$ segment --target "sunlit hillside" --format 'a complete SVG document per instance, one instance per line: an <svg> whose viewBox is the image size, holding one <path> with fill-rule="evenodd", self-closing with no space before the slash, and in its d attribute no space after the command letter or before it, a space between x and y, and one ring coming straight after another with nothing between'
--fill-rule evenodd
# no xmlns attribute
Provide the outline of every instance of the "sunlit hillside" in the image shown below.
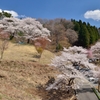
<svg viewBox="0 0 100 100"><path fill-rule="evenodd" d="M47 64L51 62L50 61L54 56L54 54L46 50L44 50L42 55L40 59L38 57L39 54L37 52L34 46L30 45L26 45L15 43L17 44L9 42L8 49L4 51L3 60L12 60L16 61L14 60L21 61L36 62L43 64Z"/></svg>
<svg viewBox="0 0 100 100"><path fill-rule="evenodd" d="M56 77L56 76L59 72L58 70L45 64L49 64L51 60L54 56L54 54L46 50L44 50L44 51L41 58L39 60L37 51L36 51L34 46L30 45L25 45L12 43L10 42L7 50L4 51L3 59L0 62L0 100L43 100L41 99L45 97L45 90L38 89L43 85L45 85L48 80L52 77Z"/></svg>

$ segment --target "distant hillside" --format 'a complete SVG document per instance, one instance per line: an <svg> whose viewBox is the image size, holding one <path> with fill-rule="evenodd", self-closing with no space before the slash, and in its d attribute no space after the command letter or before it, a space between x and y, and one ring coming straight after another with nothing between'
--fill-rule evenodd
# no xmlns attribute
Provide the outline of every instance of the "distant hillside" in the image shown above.
<svg viewBox="0 0 100 100"><path fill-rule="evenodd" d="M72 45L82 46L86 48L90 46L91 45L95 44L98 40L99 38L100 40L100 33L98 28L94 26L92 26L88 23L82 22L80 19L79 21L73 20L68 20L60 18L59 19L49 20L42 19L38 19L43 25L45 27L50 30L50 35L51 33L50 39L52 40L51 47L57 51L62 50L62 47L68 47Z"/></svg>

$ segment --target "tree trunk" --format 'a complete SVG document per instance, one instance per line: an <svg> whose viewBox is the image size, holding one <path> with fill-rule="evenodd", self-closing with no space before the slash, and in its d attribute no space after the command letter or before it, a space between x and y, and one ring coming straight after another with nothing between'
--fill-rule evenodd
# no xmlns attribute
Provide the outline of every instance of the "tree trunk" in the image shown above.
<svg viewBox="0 0 100 100"><path fill-rule="evenodd" d="M4 58L3 57L4 50L2 51L1 52L1 58L0 59Z"/></svg>
<svg viewBox="0 0 100 100"><path fill-rule="evenodd" d="M68 86L72 86L70 85L74 84L74 78L70 78L68 85Z"/></svg>
<svg viewBox="0 0 100 100"><path fill-rule="evenodd" d="M30 39L28 39L27 41L28 45L30 43Z"/></svg>

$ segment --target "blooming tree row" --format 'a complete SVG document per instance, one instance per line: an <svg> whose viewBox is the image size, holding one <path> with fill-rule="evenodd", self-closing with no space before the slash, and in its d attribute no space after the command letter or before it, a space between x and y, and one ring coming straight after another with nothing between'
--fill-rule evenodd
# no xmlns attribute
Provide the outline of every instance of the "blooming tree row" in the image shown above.
<svg viewBox="0 0 100 100"><path fill-rule="evenodd" d="M87 70L87 73L84 73L84 75L83 74L78 71L80 70L78 70L72 65L76 62L80 64L76 66L79 66L77 67L85 68L91 70L91 73L92 71L94 77L98 77L96 76L100 74L98 74L99 72L99 70L95 70L95 69L99 69L99 67L92 63L89 63L89 60L87 56L87 51L88 53L87 49L85 49L81 47L73 46L75 47L69 47L68 49L64 48L64 50L63 50L61 55L59 56L55 56L54 60L53 58L52 60L52 64L51 62L50 66L54 66L58 69L59 69L62 74L62 76L61 74L59 78L59 74L57 80L53 85L52 85L48 87L47 86L47 90L49 90L53 88L55 88L56 85L54 84L58 84L59 81L58 80L64 79L68 80L72 79L76 79L79 78L80 80L80 81L75 83L74 86L74 88L79 88L79 84L83 84L82 83L85 78L84 76L86 74L88 75L89 74ZM91 48L91 49L93 53L94 56L94 52L97 50L98 51L100 51L100 42L98 43L92 47Z"/></svg>

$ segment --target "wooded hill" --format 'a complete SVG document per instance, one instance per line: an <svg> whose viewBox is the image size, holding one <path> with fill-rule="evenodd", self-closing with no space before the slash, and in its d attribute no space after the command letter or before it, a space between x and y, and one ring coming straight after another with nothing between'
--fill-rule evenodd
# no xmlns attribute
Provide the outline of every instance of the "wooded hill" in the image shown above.
<svg viewBox="0 0 100 100"><path fill-rule="evenodd" d="M57 51L62 50L63 47L68 47L72 45L82 46L86 48L96 43L100 37L100 33L98 28L94 26L92 26L88 23L80 21L82 20L77 21L72 19L73 20L68 20L59 18L59 19L48 20L44 19L36 19L39 21L43 24L43 26L47 28L47 29L51 31L51 35L50 39L52 40L51 47L53 50L54 48L56 52Z"/></svg>
<svg viewBox="0 0 100 100"><path fill-rule="evenodd" d="M52 51L59 51L63 49L63 47L69 48L67 47L74 45L81 46L85 48L86 48L96 43L100 37L100 28L94 27L96 26L92 26L88 23L80 21L82 20L77 21L72 19L70 20L63 19L61 18L49 20L43 19L26 18L22 19L14 18L10 14L3 11L0 14L0 24L1 22L0 28L7 32L11 34L11 36L18 37L20 37L20 41L23 42L27 41L24 39L30 40L28 39L32 39L32 40L36 37L43 37L48 38L48 35L51 40L51 42L49 46L46 48ZM25 39L22 38L25 37ZM30 41L26 42L29 43L29 42Z"/></svg>

